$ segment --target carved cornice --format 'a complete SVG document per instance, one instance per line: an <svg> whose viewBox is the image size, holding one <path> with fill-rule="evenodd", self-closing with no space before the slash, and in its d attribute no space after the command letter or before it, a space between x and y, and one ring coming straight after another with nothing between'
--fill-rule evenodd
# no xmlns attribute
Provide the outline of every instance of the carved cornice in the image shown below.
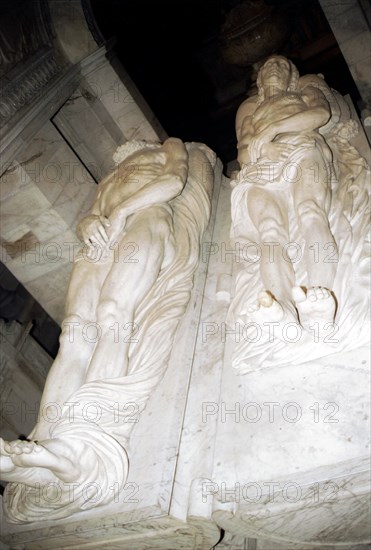
<svg viewBox="0 0 371 550"><path fill-rule="evenodd" d="M50 49L43 52L42 54L38 53L34 56L23 70L17 72L1 90L0 95L0 126L7 124L10 120L20 109L29 104L42 94L43 89L60 73L62 69L57 63L53 49Z"/></svg>
<svg viewBox="0 0 371 550"><path fill-rule="evenodd" d="M2 0L0 11L0 76L7 78L10 72L20 65L24 64L39 51L47 47L51 47L53 43L53 35L48 6L45 0L34 0L30 2L26 0L19 0L16 2L9 0Z"/></svg>
<svg viewBox="0 0 371 550"><path fill-rule="evenodd" d="M1 9L0 42L0 73L2 77L2 83L0 91L0 128L12 123L12 118L22 109L42 96L47 86L62 70L57 61L56 55L58 55L54 47L54 32L51 23L49 8L46 0L20 0L16 2L9 0L4 0Z"/></svg>

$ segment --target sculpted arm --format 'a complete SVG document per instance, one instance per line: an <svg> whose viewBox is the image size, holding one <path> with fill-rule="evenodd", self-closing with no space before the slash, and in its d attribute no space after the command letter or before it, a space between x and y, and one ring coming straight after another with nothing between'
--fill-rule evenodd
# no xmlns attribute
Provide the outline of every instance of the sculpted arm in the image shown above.
<svg viewBox="0 0 371 550"><path fill-rule="evenodd" d="M142 208L163 202L167 202L179 195L183 189L188 175L188 154L182 141L176 138L169 138L164 143L160 151L165 153L166 159L162 174L155 176L153 180L139 190L132 196L117 206L113 212L113 216L117 216L118 212L124 211L125 217L133 213Z"/></svg>
<svg viewBox="0 0 371 550"><path fill-rule="evenodd" d="M139 210L149 206L170 201L181 193L187 180L188 172L188 153L182 141L176 138L169 138L164 143L161 149L154 151L149 151L147 155L153 155L154 163L156 163L156 156L160 153L165 154L165 163L162 169L162 173L158 176L154 169L154 178L130 197L121 203L115 208L110 216L111 232L110 240L114 239L115 234L119 228L124 226L126 218L130 215Z"/></svg>
<svg viewBox="0 0 371 550"><path fill-rule="evenodd" d="M284 133L297 133L316 130L327 123L331 115L331 111L328 103L321 91L317 88L307 87L303 91L301 96L305 106L300 112L296 112L280 120L268 125L263 131L252 139L250 143L250 154L252 162L256 162L263 152L263 146L268 143L272 142L277 135Z"/></svg>
<svg viewBox="0 0 371 550"><path fill-rule="evenodd" d="M296 132L316 130L327 123L331 115L331 111L329 105L322 92L318 88L308 87L303 90L302 97L307 109L301 112L292 115L274 124L271 131L277 135L286 132Z"/></svg>
<svg viewBox="0 0 371 550"><path fill-rule="evenodd" d="M77 236L87 245L96 244L103 248L109 240L106 228L110 227L110 222L107 217L103 216L100 209L100 196L102 192L102 189L106 182L105 180L99 184L98 189L90 214L82 219L77 226Z"/></svg>
<svg viewBox="0 0 371 550"><path fill-rule="evenodd" d="M176 138L170 138L164 142L161 149L154 151L149 151L147 155L153 155L155 164L158 152L162 152L167 156L161 175L155 175L153 180L124 202L119 204L111 213L109 219L101 214L100 203L100 197L105 186L109 184L112 177L118 177L114 174L111 174L99 184L98 191L90 214L82 219L78 225L77 232L80 239L87 245L96 244L104 248L124 225L127 217L134 212L142 208L170 200L176 197L183 190L188 174L188 154L182 141ZM110 228L109 235L106 229ZM141 151L141 155L146 154Z"/></svg>

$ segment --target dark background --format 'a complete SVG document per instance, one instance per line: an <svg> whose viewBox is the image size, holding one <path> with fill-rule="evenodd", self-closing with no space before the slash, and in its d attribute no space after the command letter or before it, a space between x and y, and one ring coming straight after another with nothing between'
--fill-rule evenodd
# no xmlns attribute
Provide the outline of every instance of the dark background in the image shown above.
<svg viewBox="0 0 371 550"><path fill-rule="evenodd" d="M90 0L96 21L105 39L115 36L116 42L113 48L124 66L168 134L189 141L203 141L216 151L224 163L236 158L236 141L234 133L234 121L237 108L246 96L255 79L256 71L252 65L244 67L229 64L223 61L221 50L223 43L222 26L231 10L243 2L239 0ZM301 74L311 72L324 74L327 82L343 94L350 93L355 103L359 101L359 95L340 50L317 0L265 0L264 4L280 15L288 26L288 37L277 52L286 55L296 64ZM257 0L250 0L251 5L257 4Z"/></svg>

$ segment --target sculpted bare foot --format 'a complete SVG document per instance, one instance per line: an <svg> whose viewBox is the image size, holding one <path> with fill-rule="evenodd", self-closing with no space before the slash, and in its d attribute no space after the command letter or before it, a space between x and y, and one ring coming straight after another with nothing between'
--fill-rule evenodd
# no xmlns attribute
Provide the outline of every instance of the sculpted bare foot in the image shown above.
<svg viewBox="0 0 371 550"><path fill-rule="evenodd" d="M294 312L294 308L292 304L286 304L278 302L274 297L270 291L264 291L258 294L258 301L247 308L246 313L249 322L258 323L263 331L269 333L269 341L272 342L276 339L287 341L286 333L288 326L294 324L298 325L298 318Z"/></svg>
<svg viewBox="0 0 371 550"><path fill-rule="evenodd" d="M4 442L4 446L5 450L11 458L11 459L16 466L25 467L30 467L35 466L47 468L52 465L51 454L48 450L34 441L28 441L17 440L10 442Z"/></svg>
<svg viewBox="0 0 371 550"><path fill-rule="evenodd" d="M296 305L299 315L300 323L305 329L310 330L314 323L319 323L320 327L320 331L326 330L325 326L333 323L336 310L336 301L334 296L329 289L322 287L311 287L305 292L301 287L295 286L292 290L292 295Z"/></svg>
<svg viewBox="0 0 371 550"><path fill-rule="evenodd" d="M247 315L252 321L257 322L261 324L264 322L280 322L284 317L285 312L282 306L273 296L269 291L263 291L259 293L257 302L250 305L247 309Z"/></svg>
<svg viewBox="0 0 371 550"><path fill-rule="evenodd" d="M10 456L5 449L5 443L6 443L1 437L0 440L0 470L1 478L4 479L2 474L7 474L11 472L13 472L16 467L12 460Z"/></svg>
<svg viewBox="0 0 371 550"><path fill-rule="evenodd" d="M49 440L45 441L40 444L34 441L26 441L16 440L11 442L2 441L2 448L4 456L7 460L8 471L2 471L1 478L7 481L12 481L30 484L30 483L55 481L56 477L66 482L75 480L78 476L79 472L78 468L67 458L63 454L63 444L58 443L58 440ZM53 451L59 447L62 452L57 454ZM12 469L9 459L14 464Z"/></svg>
<svg viewBox="0 0 371 550"><path fill-rule="evenodd" d="M55 477L50 471L43 468L22 466L18 464L21 451L21 447L24 444L29 444L30 442L17 440L10 443L0 438L1 461L0 462L0 476L2 480L10 482L17 482L29 485L33 485L37 483L43 483L57 480ZM31 448L27 445L27 451Z"/></svg>

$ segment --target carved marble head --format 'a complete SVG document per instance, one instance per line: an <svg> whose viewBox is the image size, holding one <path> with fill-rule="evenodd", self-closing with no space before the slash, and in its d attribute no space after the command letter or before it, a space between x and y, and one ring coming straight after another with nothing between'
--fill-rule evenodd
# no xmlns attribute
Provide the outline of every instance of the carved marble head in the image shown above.
<svg viewBox="0 0 371 550"><path fill-rule="evenodd" d="M113 160L115 163L117 165L123 162L127 158L133 154L141 150L148 149L153 149L161 147L161 143L157 142L150 142L143 140L130 140L125 143L117 148L113 156Z"/></svg>
<svg viewBox="0 0 371 550"><path fill-rule="evenodd" d="M285 57L280 55L273 55L267 59L260 69L258 73L257 79L258 95L258 103L261 103L264 99L264 88L263 81L264 77L268 74L269 68L272 64L276 65L276 69L282 74L282 78L287 78L287 85L286 90L288 92L297 90L300 75L297 69L293 63Z"/></svg>

